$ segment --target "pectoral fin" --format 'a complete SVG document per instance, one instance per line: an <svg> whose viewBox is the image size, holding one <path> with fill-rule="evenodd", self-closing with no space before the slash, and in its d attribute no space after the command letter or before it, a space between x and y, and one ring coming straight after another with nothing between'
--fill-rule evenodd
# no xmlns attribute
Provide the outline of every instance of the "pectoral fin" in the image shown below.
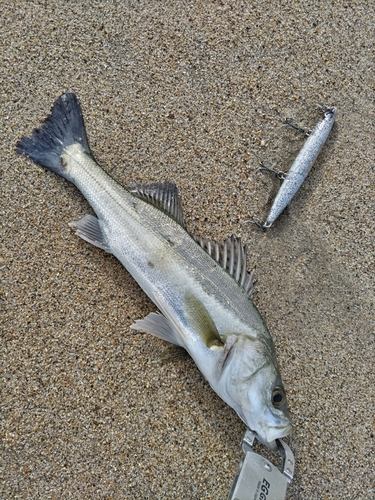
<svg viewBox="0 0 375 500"><path fill-rule="evenodd" d="M199 299L196 298L193 294L188 292L185 296L186 315L195 330L201 338L205 345L210 348L218 347L222 347L224 344L217 329L213 320L207 310Z"/></svg>

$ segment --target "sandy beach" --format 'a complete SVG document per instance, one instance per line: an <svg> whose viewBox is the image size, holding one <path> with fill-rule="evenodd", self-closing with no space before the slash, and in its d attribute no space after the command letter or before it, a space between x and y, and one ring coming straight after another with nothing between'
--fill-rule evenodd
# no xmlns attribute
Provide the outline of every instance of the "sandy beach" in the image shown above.
<svg viewBox="0 0 375 500"><path fill-rule="evenodd" d="M216 396L191 359L164 364L167 343L130 329L132 323L157 309L116 259L78 238L68 224L93 211L72 184L15 153L15 143L43 122L55 100L66 91L75 92L80 99L91 149L100 165L122 185L173 180L179 188L188 231L221 241L234 233L248 246L248 268L256 267L257 286L254 301L272 333L289 402L294 434L286 439L296 458L295 476L287 492L287 500L375 499L374 458L375 151L374 58L375 9L373 2L358 2L132 1L2 1L0 94L1 92L2 278L0 497L6 499L226 499L242 455L241 442L246 428L234 411ZM254 216L264 221L280 183L273 176L255 172L262 160L286 172L306 140L302 133L283 125L287 119L311 129L323 116L318 105L335 105L339 113L327 142L299 193L272 228L265 233L245 221ZM255 451L266 454L259 444Z"/></svg>

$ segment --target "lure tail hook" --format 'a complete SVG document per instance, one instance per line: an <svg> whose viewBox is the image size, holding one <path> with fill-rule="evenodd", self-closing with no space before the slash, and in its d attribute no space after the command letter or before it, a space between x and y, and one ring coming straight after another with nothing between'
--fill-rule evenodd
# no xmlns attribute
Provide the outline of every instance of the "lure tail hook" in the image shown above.
<svg viewBox="0 0 375 500"><path fill-rule="evenodd" d="M311 134L312 130L310 129L306 129L298 126L288 121L281 126L284 127L288 126L293 128L304 134L308 137Z"/></svg>

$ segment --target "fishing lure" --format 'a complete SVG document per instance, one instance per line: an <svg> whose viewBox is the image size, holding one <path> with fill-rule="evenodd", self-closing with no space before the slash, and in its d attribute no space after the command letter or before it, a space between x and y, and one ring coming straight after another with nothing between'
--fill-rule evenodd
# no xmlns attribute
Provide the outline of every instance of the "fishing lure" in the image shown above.
<svg viewBox="0 0 375 500"><path fill-rule="evenodd" d="M248 221L255 223L258 227L264 231L271 226L291 201L306 178L329 135L336 117L337 111L335 107L331 106L323 108L324 118L320 121L309 135L307 139L292 165L288 173L278 172L270 168L263 166L255 171L266 170L275 173L277 177L283 181L273 203L267 218L263 225L253 220ZM302 130L293 125L288 124L297 129Z"/></svg>

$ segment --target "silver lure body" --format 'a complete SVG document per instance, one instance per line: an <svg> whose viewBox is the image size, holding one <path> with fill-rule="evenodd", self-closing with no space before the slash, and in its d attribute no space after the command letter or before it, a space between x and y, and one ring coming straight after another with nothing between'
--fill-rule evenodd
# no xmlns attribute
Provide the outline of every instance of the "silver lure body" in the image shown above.
<svg viewBox="0 0 375 500"><path fill-rule="evenodd" d="M336 117L337 111L335 107L327 107L324 111L324 117L315 127L308 137L288 172L275 198L266 221L262 227L269 228L280 215L293 198L297 192L307 176L329 135Z"/></svg>
<svg viewBox="0 0 375 500"><path fill-rule="evenodd" d="M55 104L50 117L30 138L23 138L17 146L18 151L28 156L74 183L91 205L98 218L88 215L72 225L82 238L116 256L163 314L151 313L145 319L136 321L132 328L147 332L185 348L194 360L202 373L219 396L231 406L266 446L275 449L276 440L290 434L291 430L283 387L270 334L249 294L251 276L246 269L246 247L242 248L240 241L233 238L221 244L200 239L200 245L187 232L184 226L177 190L172 183L138 186L130 191L123 188L101 169L90 153L79 104L74 94L64 94Z"/></svg>

